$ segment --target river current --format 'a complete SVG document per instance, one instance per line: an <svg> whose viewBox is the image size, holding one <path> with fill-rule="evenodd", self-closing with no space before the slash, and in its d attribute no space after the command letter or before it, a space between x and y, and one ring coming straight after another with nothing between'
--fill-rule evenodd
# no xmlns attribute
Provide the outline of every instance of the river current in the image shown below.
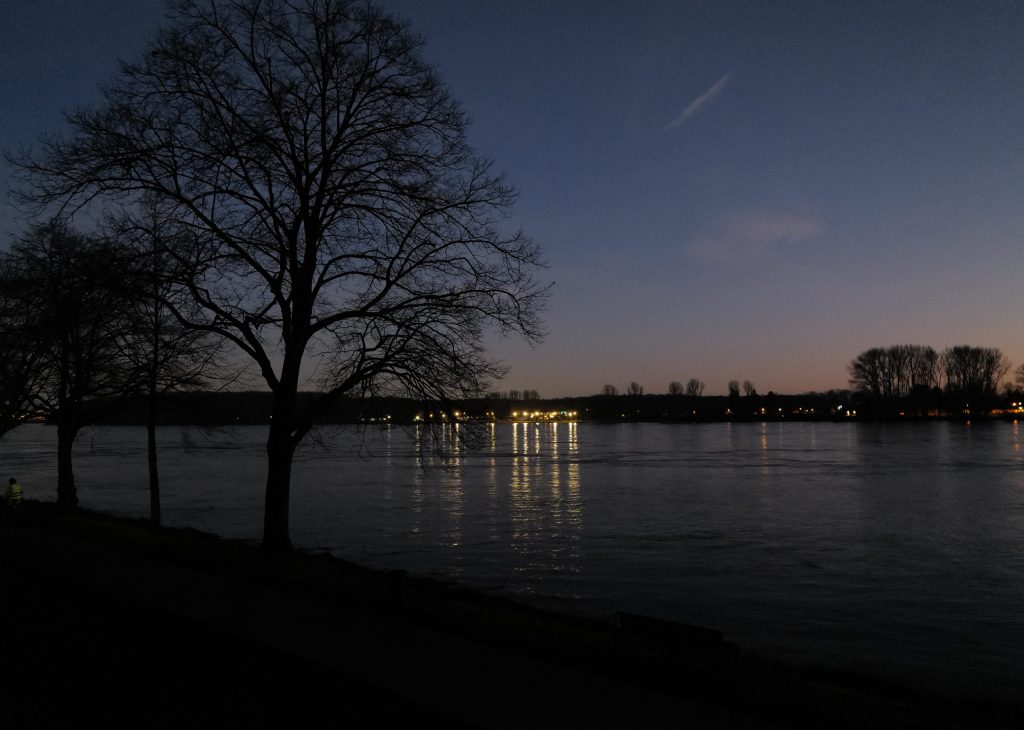
<svg viewBox="0 0 1024 730"><path fill-rule="evenodd" d="M482 445L457 449L444 466L422 446L417 430L330 427L300 448L294 471L291 521L293 542L376 567L399 568L600 616L622 609L719 629L730 642L792 662L815 664L876 675L907 685L958 694L1019 699L1024 683L1024 428L1016 423L959 424L772 423L730 424L497 424L484 430ZM165 522L236 538L259 539L262 523L265 428L243 427L205 431L167 426L158 433ZM142 517L148 509L144 430L135 426L85 428L75 445L75 469L83 507ZM0 463L23 483L28 498L55 497L55 428L24 425L0 440Z"/></svg>

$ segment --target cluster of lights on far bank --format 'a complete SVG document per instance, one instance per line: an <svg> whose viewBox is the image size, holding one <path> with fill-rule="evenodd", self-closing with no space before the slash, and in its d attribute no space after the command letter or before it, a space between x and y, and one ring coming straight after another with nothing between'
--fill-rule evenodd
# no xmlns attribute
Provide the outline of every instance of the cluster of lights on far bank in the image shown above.
<svg viewBox="0 0 1024 730"><path fill-rule="evenodd" d="M517 422L538 422L575 421L578 417L578 412L574 410L540 411L511 411L509 420ZM460 411L454 411L450 413L445 412L418 414L414 417L414 422L437 421L498 420L499 416L495 411L487 411L481 419Z"/></svg>
<svg viewBox="0 0 1024 730"><path fill-rule="evenodd" d="M555 411L527 411L513 411L510 418L514 421L539 422L544 421L569 420L575 420L578 416L577 411L569 411L565 410Z"/></svg>

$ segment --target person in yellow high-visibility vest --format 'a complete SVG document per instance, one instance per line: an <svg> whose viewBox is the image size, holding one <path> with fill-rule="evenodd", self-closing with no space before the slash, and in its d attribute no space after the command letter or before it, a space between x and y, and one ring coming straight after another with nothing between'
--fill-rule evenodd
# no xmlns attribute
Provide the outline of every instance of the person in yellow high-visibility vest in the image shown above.
<svg viewBox="0 0 1024 730"><path fill-rule="evenodd" d="M20 504L23 496L23 488L16 478L11 477L4 498L4 515L5 521L9 520Z"/></svg>

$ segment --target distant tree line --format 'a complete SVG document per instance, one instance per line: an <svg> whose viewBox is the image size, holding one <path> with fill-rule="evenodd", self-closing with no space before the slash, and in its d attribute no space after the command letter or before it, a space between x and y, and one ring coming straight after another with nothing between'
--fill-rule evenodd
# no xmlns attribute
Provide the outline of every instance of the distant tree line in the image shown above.
<svg viewBox="0 0 1024 730"><path fill-rule="evenodd" d="M703 395L706 386L704 382L697 378L692 378L684 384L679 381L671 381L667 388L667 395L674 397L699 397ZM633 380L626 388L624 392L627 396L637 397L645 395L645 388ZM727 389L730 397L738 397L740 393L740 385L738 380L733 380L728 383ZM607 396L617 396L620 392L617 387L611 384L607 384L602 387L600 395ZM743 387L746 396L758 395L752 381L746 380Z"/></svg>
<svg viewBox="0 0 1024 730"><path fill-rule="evenodd" d="M704 395L698 387L691 393L673 388L666 394L647 393L639 387L623 394L609 384L592 396L524 399L523 394L535 395L535 391L492 391L482 398L440 401L395 397L342 398L318 412L317 424L355 424L368 423L413 424L434 414L435 420L446 418L457 411L462 419L501 420L526 411L548 414L574 413L579 420L614 422L633 421L676 422L795 420L836 420L921 417L982 418L990 407L1009 407L1013 401L1024 402L1024 378L1018 368L1018 383L997 390L988 386L989 401L958 399L966 393L977 394L978 388L964 385L963 370L957 371L952 388L940 387L945 381L944 369L938 366L932 387L893 385L887 397L862 389L843 389L795 394L759 393L751 381L729 381L726 395ZM272 412L270 394L263 392L216 392L193 390L165 395L158 422L215 426L222 424L266 424ZM90 411L98 422L121 423L144 423L147 407L141 396L111 404L94 404ZM316 402L316 393L298 393L302 406ZM960 357L950 362L970 362L972 358Z"/></svg>
<svg viewBox="0 0 1024 730"><path fill-rule="evenodd" d="M551 414L574 412L579 420L614 422L631 421L674 422L789 420L846 418L847 410L856 407L851 391L835 390L822 393L752 395L748 397L671 395L646 393L640 396L598 394L589 396L542 399L528 401L497 398L491 393L482 398L462 399L443 404L437 401L395 397L343 398L319 412L317 424L413 424L433 413L436 421L458 411L461 419L484 420L502 420L525 410ZM157 422L164 425L176 424L213 427L233 424L266 425L272 412L272 395L263 391L214 391L188 390L166 395ZM89 422L117 424L141 424L145 422L147 409L144 397L91 403ZM317 393L299 393L299 399L303 406L315 402Z"/></svg>
<svg viewBox="0 0 1024 730"><path fill-rule="evenodd" d="M519 390L514 389L506 391L493 391L487 394L487 398L493 400L528 401L533 401L540 400L540 393L536 390L529 389Z"/></svg>

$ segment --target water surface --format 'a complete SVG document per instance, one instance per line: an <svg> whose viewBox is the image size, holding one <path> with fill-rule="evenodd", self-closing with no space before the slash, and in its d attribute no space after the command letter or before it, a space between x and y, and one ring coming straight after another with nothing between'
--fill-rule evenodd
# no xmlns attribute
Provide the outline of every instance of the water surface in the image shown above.
<svg viewBox="0 0 1024 730"><path fill-rule="evenodd" d="M330 428L300 450L294 472L292 530L294 543L379 567L402 568L599 614L628 610L719 628L733 642L792 661L822 663L945 691L1019 698L1024 660L1024 439L1018 425L799 423L669 425L500 424L488 430L481 448L456 451L448 468L420 459L416 431ZM165 522L255 540L262 527L265 430L253 427L203 431L172 428L159 431ZM75 447L76 470L82 505L126 515L145 516L148 506L143 429L108 427L84 430ZM1 462L22 481L29 497L52 498L55 484L54 429L29 425L0 441Z"/></svg>

